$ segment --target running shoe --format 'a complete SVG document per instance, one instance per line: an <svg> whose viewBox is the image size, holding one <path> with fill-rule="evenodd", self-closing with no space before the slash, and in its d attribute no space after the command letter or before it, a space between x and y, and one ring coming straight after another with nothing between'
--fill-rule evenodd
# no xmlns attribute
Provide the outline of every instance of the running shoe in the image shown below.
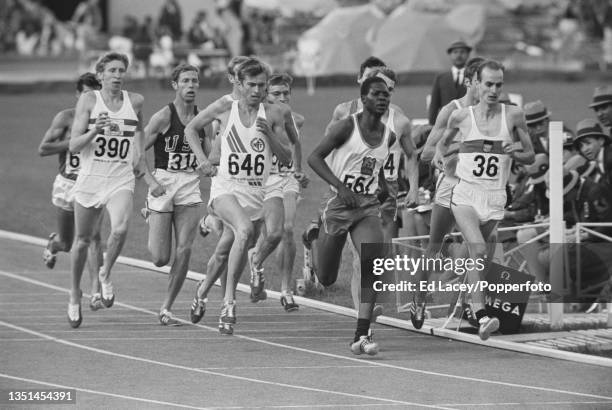
<svg viewBox="0 0 612 410"><path fill-rule="evenodd" d="M235 302L224 302L221 312L220 318L220 322L222 322L228 324L235 324L236 322L236 306Z"/></svg>
<svg viewBox="0 0 612 410"><path fill-rule="evenodd" d="M377 354L379 351L379 347L377 343L373 341L371 335L362 335L359 339L351 343L350 348L353 354L358 355L364 354L364 353L372 356Z"/></svg>
<svg viewBox="0 0 612 410"><path fill-rule="evenodd" d="M101 295L100 293L96 293L91 296L91 297L89 305L91 311L96 311L105 307L104 306L102 302Z"/></svg>
<svg viewBox="0 0 612 410"><path fill-rule="evenodd" d="M488 339L490 335L499 329L500 323L498 318L485 316L479 320L479 328L478 333L480 338L484 341Z"/></svg>
<svg viewBox="0 0 612 410"><path fill-rule="evenodd" d="M285 294L283 293L280 299L280 303L284 308L286 312L290 312L299 310L299 305L294 301L293 296L294 295L289 294Z"/></svg>
<svg viewBox="0 0 612 410"><path fill-rule="evenodd" d="M382 305L380 304L375 304L375 305L373 308L372 313L371 322L376 322L378 316L382 315L383 311L384 310Z"/></svg>
<svg viewBox="0 0 612 410"><path fill-rule="evenodd" d="M267 299L267 293L264 288L265 283L265 279L263 273L263 268L257 268L253 260L257 250L253 248L248 251L248 257L250 272L250 286L251 290L250 299L254 303Z"/></svg>
<svg viewBox="0 0 612 410"><path fill-rule="evenodd" d="M112 283L109 281L105 282L100 279L101 291L101 297L102 303L107 309L113 306L115 298L114 289Z"/></svg>
<svg viewBox="0 0 612 410"><path fill-rule="evenodd" d="M158 318L161 325L168 326L181 326L181 322L177 319L175 318L171 312L166 309L163 309L159 314Z"/></svg>
<svg viewBox="0 0 612 410"><path fill-rule="evenodd" d="M199 223L199 231L200 235L204 238L211 232L211 230L208 226L206 222L208 215L204 215L206 216L202 217Z"/></svg>
<svg viewBox="0 0 612 410"><path fill-rule="evenodd" d="M414 299L409 308L410 314L411 323L415 329L421 329L423 325L425 320L426 304L424 303L417 303Z"/></svg>
<svg viewBox="0 0 612 410"><path fill-rule="evenodd" d="M234 329L233 330L233 325L228 323L225 323L220 320L218 325L218 329L221 335L233 335Z"/></svg>
<svg viewBox="0 0 612 410"><path fill-rule="evenodd" d="M197 323L201 320L205 313L206 309L206 305L207 299L202 299L197 297L197 294L193 299L190 311L190 319L193 324Z"/></svg>
<svg viewBox="0 0 612 410"><path fill-rule="evenodd" d="M82 321L81 307L80 303L78 304L73 304L69 303L68 306L68 321L71 327L73 328L77 328L81 325Z"/></svg>
<svg viewBox="0 0 612 410"><path fill-rule="evenodd" d="M146 207L140 209L140 213L143 218L145 221L145 223L148 223L148 221L150 214L150 210Z"/></svg>
<svg viewBox="0 0 612 410"><path fill-rule="evenodd" d="M305 248L310 250L312 247L312 243L318 236L320 228L320 220L312 220L305 230L302 235L302 241Z"/></svg>
<svg viewBox="0 0 612 410"><path fill-rule="evenodd" d="M49 235L49 238L45 249L43 252L43 260L47 268L53 269L56 263L57 257L57 252L51 252L53 240L58 234L54 232Z"/></svg>
<svg viewBox="0 0 612 410"><path fill-rule="evenodd" d="M467 320L470 325L475 328L479 328L479 324L475 314L470 305L466 303L462 304L463 310L462 319Z"/></svg>

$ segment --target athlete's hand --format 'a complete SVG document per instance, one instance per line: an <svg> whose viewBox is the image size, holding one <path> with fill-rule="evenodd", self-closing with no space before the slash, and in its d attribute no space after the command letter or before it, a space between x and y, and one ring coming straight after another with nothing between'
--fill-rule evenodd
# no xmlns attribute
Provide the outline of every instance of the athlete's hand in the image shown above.
<svg viewBox="0 0 612 410"><path fill-rule="evenodd" d="M523 150L522 144L519 142L515 143L507 143L502 146L503 151L504 153L510 155L513 159L514 157L514 153L518 152Z"/></svg>
<svg viewBox="0 0 612 410"><path fill-rule="evenodd" d="M338 190L338 196L345 205L350 208L358 208L358 196L348 188L342 184Z"/></svg>
<svg viewBox="0 0 612 410"><path fill-rule="evenodd" d="M150 192L152 196L156 198L161 196L165 194L166 192L165 187L156 181L155 180L150 187Z"/></svg>
<svg viewBox="0 0 612 410"><path fill-rule="evenodd" d="M442 171L444 170L444 166L443 157L439 151L437 149L432 160L432 165L438 169Z"/></svg>
<svg viewBox="0 0 612 410"><path fill-rule="evenodd" d="M410 187L410 189L405 198L404 207L407 208L411 208L415 207L418 203L418 195L419 193L418 188Z"/></svg>
<svg viewBox="0 0 612 410"><path fill-rule="evenodd" d="M267 120L263 118L259 117L256 120L256 130L261 133L265 135L266 137L270 138L272 134L272 130Z"/></svg>
<svg viewBox="0 0 612 410"><path fill-rule="evenodd" d="M111 122L107 112L101 112L96 119L94 126L96 130L98 133L102 133L104 128L110 126Z"/></svg>
<svg viewBox="0 0 612 410"><path fill-rule="evenodd" d="M213 177L217 175L218 171L217 166L216 166L211 163L207 161L207 162L200 164L196 169L205 177Z"/></svg>
<svg viewBox="0 0 612 410"><path fill-rule="evenodd" d="M309 180L309 179L306 174L305 174L301 172L295 172L294 175L295 178L298 182L301 188L305 188L308 186Z"/></svg>

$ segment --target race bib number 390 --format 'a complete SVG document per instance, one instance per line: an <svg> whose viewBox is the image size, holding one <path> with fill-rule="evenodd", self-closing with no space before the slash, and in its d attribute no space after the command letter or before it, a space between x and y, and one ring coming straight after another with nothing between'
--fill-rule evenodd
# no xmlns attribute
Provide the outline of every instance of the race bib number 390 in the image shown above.
<svg viewBox="0 0 612 410"><path fill-rule="evenodd" d="M95 140L96 146L94 153L95 157L108 159L117 161L126 159L130 151L131 139L132 138L111 136L111 137L99 135Z"/></svg>

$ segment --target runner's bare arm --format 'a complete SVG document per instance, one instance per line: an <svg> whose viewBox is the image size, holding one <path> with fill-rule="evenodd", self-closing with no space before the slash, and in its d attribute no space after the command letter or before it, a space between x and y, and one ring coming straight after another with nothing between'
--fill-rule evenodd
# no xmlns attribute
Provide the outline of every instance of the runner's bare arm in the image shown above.
<svg viewBox="0 0 612 410"><path fill-rule="evenodd" d="M95 103L95 94L92 92L86 92L80 96L76 106L74 119L71 129L71 135L69 143L69 150L72 152L79 152L86 146L93 141L96 135L103 132L103 128L110 125L110 120L108 116L100 115L96 118L94 126L91 130L88 130L89 120L90 113Z"/></svg>
<svg viewBox="0 0 612 410"><path fill-rule="evenodd" d="M185 127L185 137L199 164L198 169L202 170L203 174L206 176L211 176L215 174L211 164L202 147L199 139L199 135L198 131L211 123L224 112L230 109L232 102L227 99L220 98L198 113Z"/></svg>
<svg viewBox="0 0 612 410"><path fill-rule="evenodd" d="M463 110L456 110L450 115L446 129L436 147L442 157L446 156L448 154L449 148L458 132L460 131L458 127L461 121L464 116Z"/></svg>
<svg viewBox="0 0 612 410"><path fill-rule="evenodd" d="M170 120L170 109L166 106L153 115L144 129L145 151L151 148L154 144L158 134L168 128ZM146 157L146 153L140 157L142 158L139 167L140 171L146 184L150 187L152 195L156 197L162 194L160 192L163 188L152 174L150 165Z"/></svg>
<svg viewBox="0 0 612 410"><path fill-rule="evenodd" d="M517 144L508 144L503 150L510 155L516 162L526 165L532 164L535 160L535 154L531 139L528 133L524 115L521 109L511 110L510 116L511 121L514 125L514 132L520 142L520 146Z"/></svg>
<svg viewBox="0 0 612 410"><path fill-rule="evenodd" d="M404 116L399 123L399 141L405 156L405 168L409 183L409 191L405 201L406 205L416 204L418 199L419 168L418 161L418 157L415 145L411 135L412 126L410 120Z"/></svg>
<svg viewBox="0 0 612 410"><path fill-rule="evenodd" d="M62 153L69 150L69 138L61 139L68 130L72 123L72 117L69 112L71 110L63 110L54 117L49 128L45 133L39 146L38 151L40 156L45 156Z"/></svg>
<svg viewBox="0 0 612 410"><path fill-rule="evenodd" d="M442 137L447 125L450 114L454 111L448 106L443 107L436 118L435 123L425 143L423 150L421 154L421 160L427 162L431 162L434 158L436 151L436 146Z"/></svg>
<svg viewBox="0 0 612 410"><path fill-rule="evenodd" d="M341 198L348 206L353 207L357 206L357 196L345 186L339 178L335 176L324 159L335 149L338 148L347 142L353 130L354 124L351 119L345 119L339 121L332 125L329 131L318 145L313 151L308 158L308 163L314 172L318 175L325 181L337 189L338 194Z"/></svg>
<svg viewBox="0 0 612 410"><path fill-rule="evenodd" d="M270 114L267 121L262 118L257 118L256 126L258 131L266 135L270 144L270 149L277 157L279 164L289 164L292 154L289 145L289 140L286 134L286 123L282 109L278 105L270 104L266 106L266 114Z"/></svg>
<svg viewBox="0 0 612 410"><path fill-rule="evenodd" d="M329 123L326 127L325 132L325 134L328 134L333 124L340 120L344 119L345 118L349 115L349 111L350 103L348 103L344 102L337 105L333 112L332 117L332 118Z"/></svg>

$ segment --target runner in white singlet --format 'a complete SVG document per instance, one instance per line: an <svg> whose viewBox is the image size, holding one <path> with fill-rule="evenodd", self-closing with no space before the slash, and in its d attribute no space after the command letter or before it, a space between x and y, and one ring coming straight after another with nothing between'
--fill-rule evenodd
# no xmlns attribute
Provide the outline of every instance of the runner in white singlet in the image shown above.
<svg viewBox="0 0 612 410"><path fill-rule="evenodd" d="M491 245L492 235L499 220L503 219L506 200L506 192L505 187L509 177L512 160L525 164L533 163L535 157L531 141L528 134L523 111L517 107L499 103L499 96L503 83L503 66L495 61L489 60L480 65L474 82L478 92L479 104L452 112L446 130L439 145L442 156L446 155L453 140L460 133L460 143L456 173L459 181L453 190L451 201L451 209L458 227L461 232L468 247L470 258L474 260L486 260L492 253ZM499 328L499 318L487 316L484 304L484 293L480 291L476 285L481 278L481 273L475 269L468 269L468 282L476 286L477 291L471 293L473 309L479 324L479 335L484 341ZM515 142L515 134L519 141Z"/></svg>

